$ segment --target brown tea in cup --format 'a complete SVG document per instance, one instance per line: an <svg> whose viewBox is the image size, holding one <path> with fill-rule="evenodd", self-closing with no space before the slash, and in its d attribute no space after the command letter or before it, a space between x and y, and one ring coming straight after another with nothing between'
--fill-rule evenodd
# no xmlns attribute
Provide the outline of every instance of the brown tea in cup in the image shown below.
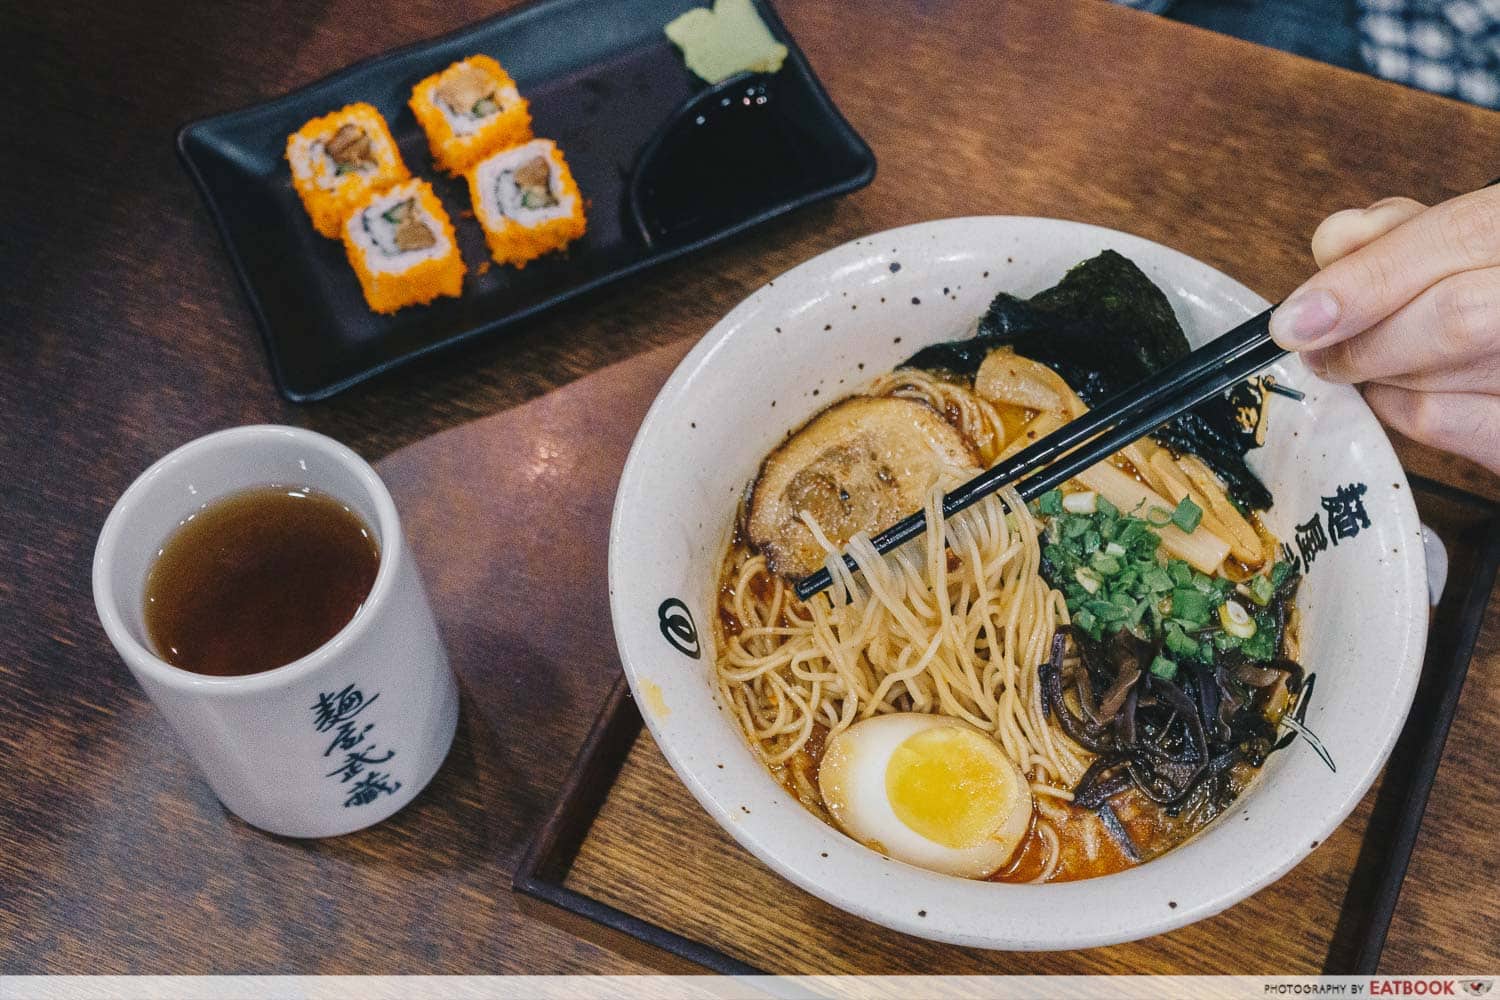
<svg viewBox="0 0 1500 1000"><path fill-rule="evenodd" d="M237 676L258 673L288 664L322 646L351 621L370 593L381 561L378 545L366 522L339 500L305 487L270 485L239 492L210 502L184 519L163 543L145 581L144 616L147 634L158 655L180 669L215 676Z"/></svg>

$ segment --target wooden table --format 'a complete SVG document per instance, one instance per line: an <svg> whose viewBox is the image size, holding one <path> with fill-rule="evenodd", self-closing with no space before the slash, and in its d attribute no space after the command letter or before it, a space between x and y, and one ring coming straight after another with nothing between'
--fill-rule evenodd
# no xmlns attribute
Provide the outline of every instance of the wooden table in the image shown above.
<svg viewBox="0 0 1500 1000"><path fill-rule="evenodd" d="M1432 201L1478 186L1500 172L1500 116L1095 2L994 4L975 0L785 0L781 12L840 106L877 152L881 171L871 187L567 308L519 334L420 365L320 405L295 407L274 395L251 320L209 223L171 151L181 121L274 96L374 52L441 33L495 11L477 2L118 4L91 1L0 5L0 423L0 881L0 972L635 972L676 967L521 906L508 888L512 866L607 689L608 664L571 664L549 689L505 691L513 726L486 726L489 691L469 689L458 745L433 787L396 819L361 834L313 844L268 838L225 815L107 643L93 613L88 576L94 538L113 500L155 457L206 431L262 420L307 426L345 441L370 459L539 395L604 365L703 330L754 287L797 262L860 234L933 217L993 213L1063 216L1134 231L1208 261L1276 299L1308 272L1307 236L1325 213L1399 191ZM1473 911L1432 865L1417 864L1402 906L1432 927L1457 926ZM486 668L502 689L508 649L478 626L438 609L458 668L468 677ZM1494 873L1496 833L1456 820L1441 854ZM1500 483L1452 460L1404 446L1408 465L1495 496ZM1463 710L1495 716L1499 653L1490 634ZM1476 969L1495 965L1494 939L1480 934L1464 952ZM1499 753L1491 727L1488 746L1448 748L1461 766ZM1393 967L1418 972L1424 953L1415 945Z"/></svg>

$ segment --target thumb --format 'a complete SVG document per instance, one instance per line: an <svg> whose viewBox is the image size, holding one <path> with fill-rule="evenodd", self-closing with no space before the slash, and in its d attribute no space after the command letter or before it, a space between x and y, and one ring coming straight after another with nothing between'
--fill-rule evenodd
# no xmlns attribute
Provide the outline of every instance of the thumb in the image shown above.
<svg viewBox="0 0 1500 1000"><path fill-rule="evenodd" d="M1381 199L1365 209L1349 209L1332 214L1319 225L1311 240L1312 253L1319 268L1323 268L1352 252L1366 245L1425 210L1426 206L1412 199L1400 197Z"/></svg>

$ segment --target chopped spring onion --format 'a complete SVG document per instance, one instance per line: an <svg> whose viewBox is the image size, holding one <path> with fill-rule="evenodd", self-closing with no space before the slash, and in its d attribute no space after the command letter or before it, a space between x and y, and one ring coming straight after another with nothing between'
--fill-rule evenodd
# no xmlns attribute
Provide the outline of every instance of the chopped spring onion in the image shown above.
<svg viewBox="0 0 1500 1000"><path fill-rule="evenodd" d="M1164 637L1164 645L1167 651L1181 658L1198 658L1200 651L1198 642L1183 632L1179 626L1169 623L1165 630Z"/></svg>
<svg viewBox="0 0 1500 1000"><path fill-rule="evenodd" d="M1247 588L1250 597L1257 605L1264 607L1268 605L1274 595L1275 588L1271 580L1263 575L1257 575L1250 582Z"/></svg>
<svg viewBox="0 0 1500 1000"><path fill-rule="evenodd" d="M1093 599L1085 603L1084 607L1102 621L1108 623L1122 620L1126 617L1127 611L1109 600Z"/></svg>
<svg viewBox="0 0 1500 1000"><path fill-rule="evenodd" d="M1233 600L1228 600L1219 609L1219 618L1224 631L1243 640L1252 638L1257 633L1257 626L1256 622L1240 603Z"/></svg>
<svg viewBox="0 0 1500 1000"><path fill-rule="evenodd" d="M1209 598L1199 590L1187 588L1177 588L1172 593L1171 617L1193 625L1205 625L1209 620L1211 609Z"/></svg>
<svg viewBox="0 0 1500 1000"><path fill-rule="evenodd" d="M1220 631L1215 633L1212 640L1213 645L1220 651L1226 651L1239 648L1244 640L1227 632Z"/></svg>
<svg viewBox="0 0 1500 1000"><path fill-rule="evenodd" d="M1125 547L1147 549L1138 554L1145 555L1153 554L1160 543L1159 536L1155 535L1143 522L1131 518L1118 528L1114 541Z"/></svg>
<svg viewBox="0 0 1500 1000"><path fill-rule="evenodd" d="M1214 663L1221 654L1232 650L1251 663L1268 663L1278 654L1282 629L1272 607L1281 586L1295 572L1288 563L1275 563L1270 572L1247 580L1237 592L1234 581L1196 571L1192 565L1163 551L1159 529L1135 513L1124 514L1101 494L1095 493L1091 513L1069 510L1087 503L1055 489L1037 499L1034 509L1046 518L1042 567L1048 581L1063 592L1074 629L1097 642L1123 629L1155 646L1172 677L1187 663ZM1202 516L1196 505L1179 505L1179 512L1156 510L1164 524L1182 526L1172 519L1180 514Z"/></svg>
<svg viewBox="0 0 1500 1000"><path fill-rule="evenodd" d="M1117 558L1106 553L1095 551L1090 560L1091 567L1099 573L1105 576L1114 576L1119 574L1123 568L1121 561Z"/></svg>
<svg viewBox="0 0 1500 1000"><path fill-rule="evenodd" d="M1174 583L1170 575L1164 570L1156 566L1150 566L1143 571L1140 576L1140 582L1146 591L1153 594L1164 593L1173 589Z"/></svg>
<svg viewBox="0 0 1500 1000"><path fill-rule="evenodd" d="M1174 524L1185 533L1190 534L1197 528L1201 521L1203 512L1201 508L1188 497L1183 497L1170 518L1170 523Z"/></svg>
<svg viewBox="0 0 1500 1000"><path fill-rule="evenodd" d="M1165 680L1174 680L1177 674L1178 666L1175 662L1158 655L1153 660L1149 669L1152 674Z"/></svg>
<svg viewBox="0 0 1500 1000"><path fill-rule="evenodd" d="M1276 656L1277 638L1273 620L1269 620L1269 615L1263 615L1256 623L1257 627L1253 636L1242 643L1240 650L1248 659L1258 662L1268 662Z"/></svg>

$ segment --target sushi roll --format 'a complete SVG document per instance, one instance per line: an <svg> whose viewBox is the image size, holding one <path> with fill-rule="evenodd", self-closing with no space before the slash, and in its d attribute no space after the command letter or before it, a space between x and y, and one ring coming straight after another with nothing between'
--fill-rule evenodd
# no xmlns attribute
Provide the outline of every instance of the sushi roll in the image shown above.
<svg viewBox="0 0 1500 1000"><path fill-rule="evenodd" d="M518 269L545 253L560 250L587 231L583 200L560 149L549 139L535 139L521 146L503 151L477 163L467 175L477 220L483 228L494 260L501 264L514 264Z"/></svg>
<svg viewBox="0 0 1500 1000"><path fill-rule="evenodd" d="M286 156L291 168L294 186L316 229L327 238L338 239L342 225L354 209L374 193L410 177L384 119L371 104L357 103L310 121L288 138Z"/></svg>
<svg viewBox="0 0 1500 1000"><path fill-rule="evenodd" d="M350 215L343 227L343 241L350 262L359 278L367 304L376 313L392 313L406 306L429 302L441 295L459 297L466 269L458 248L452 224L428 182L415 178L369 198Z"/></svg>
<svg viewBox="0 0 1500 1000"><path fill-rule="evenodd" d="M476 54L422 80L414 88L409 104L426 134L436 166L457 176L487 155L529 140L532 136L528 102L520 96L513 81L494 58Z"/></svg>

